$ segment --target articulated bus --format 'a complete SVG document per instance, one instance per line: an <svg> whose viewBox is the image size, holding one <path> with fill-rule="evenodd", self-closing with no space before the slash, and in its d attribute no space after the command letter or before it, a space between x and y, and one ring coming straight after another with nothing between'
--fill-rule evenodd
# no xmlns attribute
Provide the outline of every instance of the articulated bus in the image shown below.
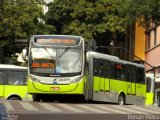
<svg viewBox="0 0 160 120"><path fill-rule="evenodd" d="M5 64L1 64L0 67L0 97L1 99L14 100L28 100L32 98L31 95L28 94L27 86L26 81L27 83L27 67L23 67L14 65Z"/></svg>
<svg viewBox="0 0 160 120"><path fill-rule="evenodd" d="M113 102L118 103L122 105L126 103L135 104L144 104L145 98L146 89L145 80L145 70L143 65L125 61L121 60L117 57L90 51L86 51L86 46L85 42L83 38L79 36L61 35L33 35L30 40L29 49L23 49L22 56L24 60L28 59L28 91L30 95L31 93L34 101L38 101L71 100L77 100L96 101Z"/></svg>
<svg viewBox="0 0 160 120"><path fill-rule="evenodd" d="M146 88L145 82L146 84L145 77L145 70L143 65L125 61L121 60L117 57L112 56L94 52L89 52L87 53L88 71L88 85L90 85L90 87L88 91L88 98L97 101L116 102L121 105L125 104L144 104L145 102Z"/></svg>

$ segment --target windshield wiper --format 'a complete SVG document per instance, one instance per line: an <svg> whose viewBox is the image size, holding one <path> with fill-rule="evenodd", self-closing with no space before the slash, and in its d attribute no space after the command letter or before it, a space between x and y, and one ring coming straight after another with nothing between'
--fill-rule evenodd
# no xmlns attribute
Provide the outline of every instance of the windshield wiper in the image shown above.
<svg viewBox="0 0 160 120"><path fill-rule="evenodd" d="M65 53L66 52L68 51L70 47L67 47L59 56L58 58L61 58Z"/></svg>
<svg viewBox="0 0 160 120"><path fill-rule="evenodd" d="M54 58L50 53L46 47L43 47L48 54L50 58L54 59Z"/></svg>

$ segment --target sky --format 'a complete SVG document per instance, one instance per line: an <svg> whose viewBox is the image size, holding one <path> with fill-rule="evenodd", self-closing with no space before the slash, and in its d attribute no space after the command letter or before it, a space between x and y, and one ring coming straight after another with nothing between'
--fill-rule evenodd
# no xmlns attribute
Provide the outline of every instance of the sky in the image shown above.
<svg viewBox="0 0 160 120"><path fill-rule="evenodd" d="M48 11L48 7L46 6L44 6L44 14ZM53 0L44 0L46 3L53 2Z"/></svg>
<svg viewBox="0 0 160 120"><path fill-rule="evenodd" d="M52 0L45 0L47 4L48 3L54 1Z"/></svg>

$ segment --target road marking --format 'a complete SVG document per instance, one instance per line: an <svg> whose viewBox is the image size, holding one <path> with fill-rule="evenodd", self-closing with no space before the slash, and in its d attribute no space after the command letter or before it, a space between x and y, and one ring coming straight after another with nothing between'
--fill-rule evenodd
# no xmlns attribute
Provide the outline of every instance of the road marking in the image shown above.
<svg viewBox="0 0 160 120"><path fill-rule="evenodd" d="M100 113L109 113L106 111L100 110L86 105L75 105L84 109L85 109L89 110L93 112ZM87 112L88 112L88 111L87 110Z"/></svg>
<svg viewBox="0 0 160 120"><path fill-rule="evenodd" d="M144 113L136 110L132 110L132 108L128 108L124 106L117 105L112 107L116 108L114 109L118 108L119 109L124 110L131 113L142 114L146 114Z"/></svg>
<svg viewBox="0 0 160 120"><path fill-rule="evenodd" d="M38 111L38 109L34 107L29 103L25 102L20 102L20 103L24 109L28 110L29 111Z"/></svg>
<svg viewBox="0 0 160 120"><path fill-rule="evenodd" d="M160 112L155 111L143 108L137 106L135 106L131 108L138 110L140 110L146 112L148 112L154 114L160 114Z"/></svg>
<svg viewBox="0 0 160 120"><path fill-rule="evenodd" d="M122 106L116 105L112 105L94 104L72 104L58 103L60 104L44 103L40 102L35 104L36 103L30 102L19 101L17 102L7 101L3 101L4 105L5 105L6 109L8 112L17 110L16 109L16 103L17 103L22 106L19 108L23 107L26 111L44 112L46 109L46 112L56 112L54 113L61 112L66 112L66 110L68 110L67 113L90 113L95 114L93 113L108 114L106 113L113 114L147 114L159 114L160 112L157 110L160 110L160 109L155 109L154 111L154 107L148 108L150 107L138 106L128 106L126 105ZM36 109L36 105L38 105L37 107ZM42 110L40 109L45 108Z"/></svg>
<svg viewBox="0 0 160 120"><path fill-rule="evenodd" d="M39 103L39 105L40 105L46 109L52 112L61 112L63 111L47 103Z"/></svg>
<svg viewBox="0 0 160 120"><path fill-rule="evenodd" d="M111 108L110 108L107 106L96 105L95 107L97 107L101 109L106 110L112 113L112 112L117 113L123 114L127 114L127 112L122 112L122 111Z"/></svg>
<svg viewBox="0 0 160 120"><path fill-rule="evenodd" d="M75 112L85 112L85 111L78 109L69 105L65 104L57 104L60 106L68 110Z"/></svg>
<svg viewBox="0 0 160 120"><path fill-rule="evenodd" d="M10 102L4 102L5 106L7 110L13 111L14 109L11 104Z"/></svg>

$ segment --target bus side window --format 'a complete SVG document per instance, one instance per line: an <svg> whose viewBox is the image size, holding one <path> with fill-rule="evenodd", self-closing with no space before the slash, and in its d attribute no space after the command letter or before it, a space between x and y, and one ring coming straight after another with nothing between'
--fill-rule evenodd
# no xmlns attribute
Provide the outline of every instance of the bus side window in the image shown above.
<svg viewBox="0 0 160 120"><path fill-rule="evenodd" d="M0 72L0 85L4 84L3 83L3 72Z"/></svg>
<svg viewBox="0 0 160 120"><path fill-rule="evenodd" d="M27 85L27 72L24 72L24 79L23 84L26 85Z"/></svg>
<svg viewBox="0 0 160 120"><path fill-rule="evenodd" d="M103 64L104 60L100 59L93 59L93 72L94 76L102 77L104 72L104 68Z"/></svg>
<svg viewBox="0 0 160 120"><path fill-rule="evenodd" d="M105 62L104 67L104 77L107 78L112 78L113 76L112 77L113 69L111 62L107 60L105 60L104 64Z"/></svg>
<svg viewBox="0 0 160 120"><path fill-rule="evenodd" d="M104 75L104 66L105 68L104 64L104 60L100 59L99 62L99 77L103 77Z"/></svg>
<svg viewBox="0 0 160 120"><path fill-rule="evenodd" d="M127 81L130 82L131 78L130 77L131 69L130 71L130 66L126 65L125 68L125 76Z"/></svg>
<svg viewBox="0 0 160 120"><path fill-rule="evenodd" d="M25 77L24 72L19 72L9 71L8 74L8 84L11 85L24 85L24 81Z"/></svg>
<svg viewBox="0 0 160 120"><path fill-rule="evenodd" d="M137 81L135 82L144 84L145 82L145 76L144 78L145 74L144 76L145 72L143 68L137 68L136 75L136 79Z"/></svg>
<svg viewBox="0 0 160 120"><path fill-rule="evenodd" d="M98 76L99 67L98 60L97 59L93 59L93 74L94 76Z"/></svg>
<svg viewBox="0 0 160 120"><path fill-rule="evenodd" d="M136 83L137 81L136 73L137 75L136 71L136 67L135 66L131 66L130 71L131 69L130 77L130 81Z"/></svg>
<svg viewBox="0 0 160 120"><path fill-rule="evenodd" d="M125 76L127 81L130 82L134 82L135 84L136 80L136 67L135 66L131 66L127 64L126 63L125 70Z"/></svg>
<svg viewBox="0 0 160 120"><path fill-rule="evenodd" d="M146 78L147 86L146 85L147 89L147 90L145 91L149 93L151 90L151 80L153 80L149 77Z"/></svg>
<svg viewBox="0 0 160 120"><path fill-rule="evenodd" d="M120 80L124 80L125 78L124 69L124 65L117 63L114 65L114 78Z"/></svg>

